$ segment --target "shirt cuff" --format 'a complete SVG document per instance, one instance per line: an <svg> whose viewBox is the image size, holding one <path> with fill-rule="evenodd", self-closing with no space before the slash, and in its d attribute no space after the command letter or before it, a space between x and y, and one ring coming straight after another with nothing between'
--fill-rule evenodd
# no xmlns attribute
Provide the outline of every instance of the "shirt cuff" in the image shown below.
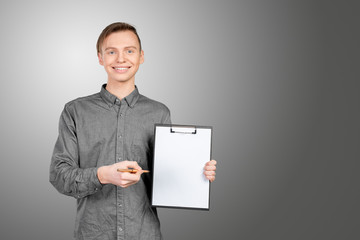
<svg viewBox="0 0 360 240"><path fill-rule="evenodd" d="M94 168L93 171L92 177L93 176L92 182L94 186L94 192L98 192L97 191L102 189L103 185L103 183L102 185L98 178L97 173L98 168Z"/></svg>

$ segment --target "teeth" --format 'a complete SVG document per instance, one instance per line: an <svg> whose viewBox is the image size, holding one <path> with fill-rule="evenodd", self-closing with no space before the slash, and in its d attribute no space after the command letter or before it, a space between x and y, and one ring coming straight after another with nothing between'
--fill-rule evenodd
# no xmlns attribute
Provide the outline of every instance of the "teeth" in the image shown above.
<svg viewBox="0 0 360 240"><path fill-rule="evenodd" d="M127 68L114 68L117 70L125 70L129 68Z"/></svg>

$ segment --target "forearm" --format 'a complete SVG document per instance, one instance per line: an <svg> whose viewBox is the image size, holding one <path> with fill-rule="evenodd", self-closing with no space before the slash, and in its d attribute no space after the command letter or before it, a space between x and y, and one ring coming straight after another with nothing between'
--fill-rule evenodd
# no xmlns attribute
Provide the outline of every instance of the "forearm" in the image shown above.
<svg viewBox="0 0 360 240"><path fill-rule="evenodd" d="M81 198L95 193L102 188L102 186L97 177L97 168L92 168L82 169L75 166L71 163L71 161L59 159L54 156L50 168L50 182L60 193L77 198Z"/></svg>

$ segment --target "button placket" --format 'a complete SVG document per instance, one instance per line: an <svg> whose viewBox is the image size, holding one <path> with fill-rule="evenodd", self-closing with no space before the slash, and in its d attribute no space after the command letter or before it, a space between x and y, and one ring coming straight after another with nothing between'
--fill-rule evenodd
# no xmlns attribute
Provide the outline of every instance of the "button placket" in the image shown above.
<svg viewBox="0 0 360 240"><path fill-rule="evenodd" d="M125 137L124 133L125 125L124 113L126 110L126 105L123 101L119 102L120 108L119 108L117 116L117 138L118 140L116 144L117 156L117 161L119 162L124 160L124 143ZM117 238L119 239L123 239L125 238L124 233L124 217L125 211L123 206L124 196L124 189L120 187L117 187Z"/></svg>

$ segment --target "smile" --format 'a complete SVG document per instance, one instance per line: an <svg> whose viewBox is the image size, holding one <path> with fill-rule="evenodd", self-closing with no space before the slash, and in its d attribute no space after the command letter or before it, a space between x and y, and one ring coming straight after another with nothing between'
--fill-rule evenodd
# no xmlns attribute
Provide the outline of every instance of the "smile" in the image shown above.
<svg viewBox="0 0 360 240"><path fill-rule="evenodd" d="M125 73L131 68L129 67L113 67L114 70L118 73Z"/></svg>

